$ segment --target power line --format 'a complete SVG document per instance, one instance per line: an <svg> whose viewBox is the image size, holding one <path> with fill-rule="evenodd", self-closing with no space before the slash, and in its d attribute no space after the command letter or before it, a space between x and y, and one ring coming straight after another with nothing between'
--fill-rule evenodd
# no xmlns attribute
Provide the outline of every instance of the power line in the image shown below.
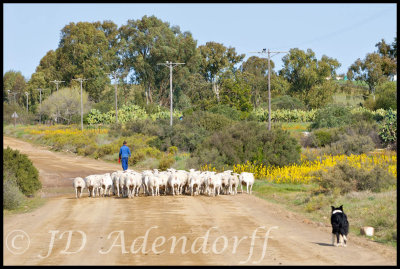
<svg viewBox="0 0 400 269"><path fill-rule="evenodd" d="M349 31L357 27L366 23L370 23L371 21L375 20L381 16L387 11L392 10L392 8L387 8L364 19L349 26L343 27L339 29L329 33L307 41L295 44L296 45L289 46L283 47L285 46L280 46L280 48L288 49L301 46L302 45L312 43L314 42L323 40L327 38L331 38L340 33L348 32ZM277 48L272 48L275 49Z"/></svg>
<svg viewBox="0 0 400 269"><path fill-rule="evenodd" d="M167 63L159 63L156 65L163 65L169 67L170 71L170 125L172 128L173 120L172 114L173 112L173 100L172 83L172 71L173 67L177 66L178 65L182 65L186 63L174 63L167 61L165 62Z"/></svg>

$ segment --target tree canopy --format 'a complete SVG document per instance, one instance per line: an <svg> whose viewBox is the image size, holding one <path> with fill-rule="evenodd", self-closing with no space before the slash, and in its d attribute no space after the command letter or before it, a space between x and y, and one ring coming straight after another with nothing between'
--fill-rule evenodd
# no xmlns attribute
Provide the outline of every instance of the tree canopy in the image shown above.
<svg viewBox="0 0 400 269"><path fill-rule="evenodd" d="M181 31L180 27L161 20L154 16L143 16L142 18L129 20L120 26L109 20L90 22L71 22L61 29L58 47L48 51L43 57L29 80L25 80L21 73L11 70L3 75L3 101L10 101L9 91L16 93L16 103L22 105L26 104L25 91L29 93L29 110L37 113L40 100L39 89L42 89L42 102L56 93L56 85L53 80L64 81L58 87L76 88L81 86L75 78L86 78L83 87L89 100L95 103L99 109L108 109L115 96L111 83L117 83L118 101L123 103L132 102L136 104L152 106L156 105L170 106L170 69L164 65L166 61L185 64L173 67L173 98L174 106L183 110L191 107L204 110L219 104L226 104L244 112L268 102L268 59L252 56L244 62L245 54L238 53L234 47L213 41L199 45L189 31ZM283 69L275 71L275 63L271 60L271 94L273 98L286 95L297 98L309 108L318 108L328 103L337 87L332 81L336 76L336 72L341 65L338 60L325 55L317 59L312 49L302 50L293 47L283 58ZM394 76L397 66L397 37L390 45L383 39L376 43L377 51L366 55L365 60L357 59L348 71L348 78L365 81L373 92L376 87ZM110 73L116 74L116 80L111 80Z"/></svg>
<svg viewBox="0 0 400 269"><path fill-rule="evenodd" d="M387 44L384 39L383 39L375 45L377 47L377 51L372 53L368 53L364 59L362 60L359 58L350 66L347 73L349 78L361 81L365 81L367 83L371 93L375 93L376 86L386 81L390 80L392 76L396 74L397 70L397 38L396 38L392 45Z"/></svg>

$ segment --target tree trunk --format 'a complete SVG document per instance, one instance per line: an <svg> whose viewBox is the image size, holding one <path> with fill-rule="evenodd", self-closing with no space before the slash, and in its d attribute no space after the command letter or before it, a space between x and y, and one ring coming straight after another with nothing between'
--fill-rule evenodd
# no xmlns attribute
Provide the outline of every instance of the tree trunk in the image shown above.
<svg viewBox="0 0 400 269"><path fill-rule="evenodd" d="M151 88L149 84L148 93L150 101L150 103L153 103L151 91Z"/></svg>

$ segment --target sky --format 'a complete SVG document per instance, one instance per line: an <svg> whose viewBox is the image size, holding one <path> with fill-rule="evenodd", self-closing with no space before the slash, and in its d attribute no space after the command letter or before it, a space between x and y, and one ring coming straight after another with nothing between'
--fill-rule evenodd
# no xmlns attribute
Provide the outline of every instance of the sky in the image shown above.
<svg viewBox="0 0 400 269"><path fill-rule="evenodd" d="M359 58L364 59L366 54L376 51L375 44L383 39L391 44L397 34L397 8L395 3L375 4L271 4L264 3L250 4L229 3L219 4L133 4L3 4L3 74L9 70L20 71L28 81L41 60L49 50L56 50L60 40L60 34L63 27L72 22L90 22L110 20L120 27L130 20L141 19L144 15L155 16L163 21L180 27L181 32L190 31L198 46L203 45L210 41L221 43L227 47L234 47L239 54L246 54L245 60L252 56L267 57L267 54L250 53L266 49L273 51L287 51L294 47L302 50L313 49L317 59L321 59L322 55L337 59L342 65L337 71L338 74L346 73L350 65ZM275 62L275 71L282 69L282 58L285 54L277 54L270 59Z"/></svg>

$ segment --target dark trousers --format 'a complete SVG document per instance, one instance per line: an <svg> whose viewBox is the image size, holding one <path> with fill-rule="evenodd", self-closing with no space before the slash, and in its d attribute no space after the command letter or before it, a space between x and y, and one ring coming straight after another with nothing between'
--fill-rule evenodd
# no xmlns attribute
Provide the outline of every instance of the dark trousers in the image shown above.
<svg viewBox="0 0 400 269"><path fill-rule="evenodd" d="M123 157L122 159L121 157L122 167L124 171L128 169L128 157Z"/></svg>

